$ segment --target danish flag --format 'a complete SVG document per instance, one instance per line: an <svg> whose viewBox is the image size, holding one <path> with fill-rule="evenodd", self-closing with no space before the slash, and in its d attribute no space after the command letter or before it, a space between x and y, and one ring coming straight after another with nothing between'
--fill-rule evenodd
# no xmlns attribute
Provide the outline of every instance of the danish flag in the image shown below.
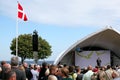
<svg viewBox="0 0 120 80"><path fill-rule="evenodd" d="M27 21L28 20L26 14L24 12L23 8L18 1L18 18L23 19L25 21Z"/></svg>

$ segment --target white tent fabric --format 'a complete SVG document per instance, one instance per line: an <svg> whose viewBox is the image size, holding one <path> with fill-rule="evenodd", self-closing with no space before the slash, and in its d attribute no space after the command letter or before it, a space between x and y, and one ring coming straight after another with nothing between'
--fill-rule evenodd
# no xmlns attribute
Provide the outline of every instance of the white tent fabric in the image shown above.
<svg viewBox="0 0 120 80"><path fill-rule="evenodd" d="M80 40L79 40L71 46L66 50L61 53L54 62L54 64L58 64L63 58L63 57L69 53L70 51L74 51L78 45L81 49L82 48L88 46L97 46L102 48L107 49L113 52L118 56L120 56L120 32L116 30L111 27L107 27L103 29L102 29L99 31L97 31L91 34Z"/></svg>

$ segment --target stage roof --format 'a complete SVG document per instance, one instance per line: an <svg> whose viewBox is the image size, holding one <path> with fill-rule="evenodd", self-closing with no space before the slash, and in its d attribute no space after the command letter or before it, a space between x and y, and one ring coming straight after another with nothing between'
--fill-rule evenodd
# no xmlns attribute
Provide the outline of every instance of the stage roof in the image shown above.
<svg viewBox="0 0 120 80"><path fill-rule="evenodd" d="M120 57L120 32L116 30L111 27L107 27L103 29L102 29L91 34L87 36L80 40L79 40L68 48L68 49L62 52L57 58L54 63L54 64L58 64L64 56L68 53L72 51L75 51L78 46L80 49L81 49L85 47L89 47L89 49L95 46L95 47L99 47L105 49L106 50L110 50L111 51L119 57Z"/></svg>

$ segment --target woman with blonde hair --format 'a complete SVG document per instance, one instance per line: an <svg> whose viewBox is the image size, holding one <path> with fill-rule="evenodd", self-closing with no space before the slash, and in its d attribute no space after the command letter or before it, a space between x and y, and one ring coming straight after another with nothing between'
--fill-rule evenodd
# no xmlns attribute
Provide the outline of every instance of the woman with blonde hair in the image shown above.
<svg viewBox="0 0 120 80"><path fill-rule="evenodd" d="M73 79L69 78L69 70L66 68L62 68L61 71L62 80L71 80Z"/></svg>

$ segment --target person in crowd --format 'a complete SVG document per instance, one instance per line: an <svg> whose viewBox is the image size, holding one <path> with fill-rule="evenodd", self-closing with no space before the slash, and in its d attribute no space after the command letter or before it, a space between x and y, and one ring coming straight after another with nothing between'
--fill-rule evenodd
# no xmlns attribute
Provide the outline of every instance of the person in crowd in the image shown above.
<svg viewBox="0 0 120 80"><path fill-rule="evenodd" d="M55 65L51 65L49 69L50 73L50 75L56 75L54 74L58 71L58 67Z"/></svg>
<svg viewBox="0 0 120 80"><path fill-rule="evenodd" d="M108 77L108 80L113 80L112 75L113 71L110 65L107 65L107 70L105 72Z"/></svg>
<svg viewBox="0 0 120 80"><path fill-rule="evenodd" d="M5 70L4 71L4 66L7 62L3 60L2 62L1 60L1 67L2 71L0 73L0 79L3 79Z"/></svg>
<svg viewBox="0 0 120 80"><path fill-rule="evenodd" d="M105 71L105 69L106 71L105 66L101 66L99 71L98 74L98 79L101 80L109 80L109 79Z"/></svg>
<svg viewBox="0 0 120 80"><path fill-rule="evenodd" d="M24 65L19 65L19 67L18 68L23 71L25 71L25 70L23 66Z"/></svg>
<svg viewBox="0 0 120 80"><path fill-rule="evenodd" d="M41 68L41 66L39 65L37 65L37 71L40 72Z"/></svg>
<svg viewBox="0 0 120 80"><path fill-rule="evenodd" d="M98 68L95 67L93 70L94 73L93 74L91 77L91 80L98 80Z"/></svg>
<svg viewBox="0 0 120 80"><path fill-rule="evenodd" d="M76 70L77 76L76 80L82 80L83 74L81 72L81 68L78 66L76 66Z"/></svg>
<svg viewBox="0 0 120 80"><path fill-rule="evenodd" d="M26 80L26 78L25 71L23 71L18 68L18 64L19 62L18 57L12 57L11 60L11 70L15 72L16 74L16 80Z"/></svg>
<svg viewBox="0 0 120 80"><path fill-rule="evenodd" d="M64 67L68 67L65 63L63 66Z"/></svg>
<svg viewBox="0 0 120 80"><path fill-rule="evenodd" d="M120 80L119 74L116 70L116 69L115 65L113 68L112 66L113 71L112 76L113 80Z"/></svg>
<svg viewBox="0 0 120 80"><path fill-rule="evenodd" d="M89 70L83 75L83 76L82 80L91 80L91 76L92 76L94 72L92 70L92 66L90 64L87 69Z"/></svg>
<svg viewBox="0 0 120 80"><path fill-rule="evenodd" d="M64 67L61 69L61 74L62 80L74 80L70 78L69 77L69 72L68 68Z"/></svg>
<svg viewBox="0 0 120 80"><path fill-rule="evenodd" d="M62 80L61 74L61 70L62 68L63 67L59 66L57 72L55 73L55 77L56 76L58 80Z"/></svg>
<svg viewBox="0 0 120 80"><path fill-rule="evenodd" d="M87 67L84 67L82 70L83 75L84 74L88 71Z"/></svg>
<svg viewBox="0 0 120 80"><path fill-rule="evenodd" d="M48 80L59 80L55 77L57 76L51 75L49 75L48 78Z"/></svg>
<svg viewBox="0 0 120 80"><path fill-rule="evenodd" d="M4 70L2 74L2 80L4 80L6 76L6 73L11 70L11 65L8 63L7 63L3 65Z"/></svg>
<svg viewBox="0 0 120 80"><path fill-rule="evenodd" d="M48 70L48 64L45 62L43 62L42 65L42 67L39 73L39 77L38 80L47 80L48 75L49 74L45 72Z"/></svg>
<svg viewBox="0 0 120 80"><path fill-rule="evenodd" d="M17 80L16 77L16 73L14 71L10 70L11 71L7 71L5 74L5 76L6 74L5 79L2 80Z"/></svg>
<svg viewBox="0 0 120 80"><path fill-rule="evenodd" d="M120 78L120 67L119 65L117 71L119 75Z"/></svg>
<svg viewBox="0 0 120 80"><path fill-rule="evenodd" d="M49 69L50 73L48 77L51 75L57 78L56 72L57 74L58 70L58 67L55 65L51 65Z"/></svg>
<svg viewBox="0 0 120 80"><path fill-rule="evenodd" d="M26 76L27 79L30 80L34 77L33 76L29 67L28 68L28 63L24 62L23 61L23 66L25 70Z"/></svg>
<svg viewBox="0 0 120 80"><path fill-rule="evenodd" d="M76 80L77 76L75 69L75 66L69 66L69 76L71 79Z"/></svg>
<svg viewBox="0 0 120 80"><path fill-rule="evenodd" d="M33 77L31 80L38 80L38 76L39 74L37 70L35 69L38 69L33 67L35 67L34 64L31 64L31 70Z"/></svg>

